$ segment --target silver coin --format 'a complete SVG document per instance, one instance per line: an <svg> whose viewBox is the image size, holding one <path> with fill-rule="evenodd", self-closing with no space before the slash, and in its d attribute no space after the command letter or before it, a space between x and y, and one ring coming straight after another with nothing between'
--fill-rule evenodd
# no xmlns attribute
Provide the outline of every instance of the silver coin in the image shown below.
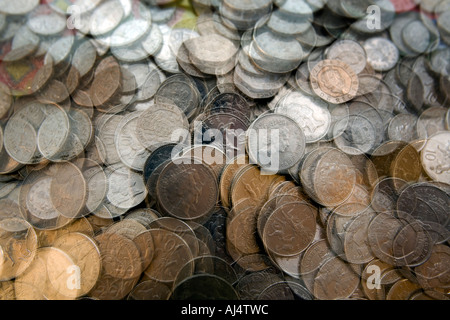
<svg viewBox="0 0 450 320"><path fill-rule="evenodd" d="M52 10L50 6L46 5L38 5L32 12L28 14L27 26L34 32L39 35L48 36L58 34L62 32L66 28L67 24L65 16L56 12Z"/></svg>
<svg viewBox="0 0 450 320"><path fill-rule="evenodd" d="M404 42L406 47L410 50L418 54L424 53L428 48L430 44L431 38L430 33L423 23L415 20L407 24L403 29L402 34L402 38Z"/></svg>
<svg viewBox="0 0 450 320"><path fill-rule="evenodd" d="M4 147L9 156L16 161L23 164L29 164L38 163L42 159L42 155L38 151L36 143L37 133L33 126L26 120L18 118L11 118L6 125L4 135Z"/></svg>
<svg viewBox="0 0 450 320"><path fill-rule="evenodd" d="M75 51L72 58L72 65L79 73L81 78L85 76L88 72L92 70L97 57L97 52L94 46L91 41L87 40L83 40L80 44L76 46Z"/></svg>
<svg viewBox="0 0 450 320"><path fill-rule="evenodd" d="M402 36L403 31L406 25L410 23L419 19L419 13L412 11L414 12L407 12L397 15L389 29L389 32L391 39L395 44L399 50L403 55L411 57L412 56L416 56L417 54L416 52L411 50L406 46Z"/></svg>
<svg viewBox="0 0 450 320"><path fill-rule="evenodd" d="M238 49L233 42L222 36L217 34L212 34L208 35L205 35L190 39L184 42L190 58L193 64L201 71L208 74L219 75L223 75L231 71L235 64L234 60L238 52Z"/></svg>
<svg viewBox="0 0 450 320"><path fill-rule="evenodd" d="M163 37L158 25L156 23L152 23L151 28L147 37L141 44L143 49L150 55L154 55L162 47L163 41Z"/></svg>
<svg viewBox="0 0 450 320"><path fill-rule="evenodd" d="M365 50L367 54L367 60L370 65L377 71L387 71L393 68L397 63L399 59L399 53L398 49L393 42L387 39L380 37L374 37L366 40L363 45Z"/></svg>
<svg viewBox="0 0 450 320"><path fill-rule="evenodd" d="M128 20L122 23L115 29L111 35L109 43L110 47L122 47L130 45L134 43L146 34L150 30L151 24L151 18L143 19L134 19Z"/></svg>
<svg viewBox="0 0 450 320"><path fill-rule="evenodd" d="M136 129L136 135L142 146L151 150L162 144L174 142L177 143L184 143L189 135L189 123L183 111L176 106L171 104L163 104L159 103L147 110L139 117Z"/></svg>
<svg viewBox="0 0 450 320"><path fill-rule="evenodd" d="M116 138L115 136L116 149L121 160L125 165L134 170L139 171L143 171L145 162L151 153L150 151L141 145L136 135L138 119L141 116L142 112L132 112L123 118L123 119L116 129Z"/></svg>
<svg viewBox="0 0 450 320"><path fill-rule="evenodd" d="M174 54L170 46L170 38L171 30L169 26L165 25L160 25L159 27L163 37L163 43L159 51L154 54L154 58L155 62L161 69L170 73L179 73L180 69L178 63L176 59L176 54Z"/></svg>
<svg viewBox="0 0 450 320"><path fill-rule="evenodd" d="M104 163L110 165L120 162L120 158L118 154L117 150L115 146L115 131L118 125L122 120L124 116L122 115L104 115L104 123L98 128L98 132L96 142L101 157Z"/></svg>
<svg viewBox="0 0 450 320"><path fill-rule="evenodd" d="M120 0L109 0L104 2L95 8L90 19L90 33L95 37L99 36L104 35L112 31L117 27L118 27L124 16L123 8L119 1Z"/></svg>
<svg viewBox="0 0 450 320"><path fill-rule="evenodd" d="M51 199L51 188L53 177L48 177L44 176L33 183L28 192L26 196L26 204L28 212L33 216L40 220L52 220L58 218L60 215L59 211L53 206Z"/></svg>
<svg viewBox="0 0 450 320"><path fill-rule="evenodd" d="M350 155L357 155L367 153L375 147L376 141L376 129L369 119L361 115L350 115L348 119L344 120L347 124L346 128L334 141L337 147L344 152Z"/></svg>
<svg viewBox="0 0 450 320"><path fill-rule="evenodd" d="M7 53L3 59L3 61L17 61L22 59L30 55L38 48L40 41L40 37L30 30L28 26L25 25L20 28L15 34L12 40L11 51Z"/></svg>
<svg viewBox="0 0 450 320"><path fill-rule="evenodd" d="M30 12L36 8L39 4L40 0L20 0L16 1L4 0L0 0L0 12L1 12L8 15L24 15Z"/></svg>
<svg viewBox="0 0 450 320"><path fill-rule="evenodd" d="M327 59L340 60L344 62L351 67L356 74L358 74L366 68L367 58L366 53L364 49L358 42L351 40L338 40L329 47L326 54Z"/></svg>
<svg viewBox="0 0 450 320"><path fill-rule="evenodd" d="M279 114L267 114L260 117L253 122L247 133L247 147L250 160L259 165L268 172L277 172L289 169L297 163L302 157L305 151L306 141L305 136L302 130L294 120L287 116Z"/></svg>
<svg viewBox="0 0 450 320"><path fill-rule="evenodd" d="M289 116L296 121L296 122L304 132L306 143L310 143L315 142L325 137L329 130L331 123L331 115L328 109L328 103L317 97L307 96L301 94L301 93L294 91L281 99L274 111L278 114L283 114Z"/></svg>
<svg viewBox="0 0 450 320"><path fill-rule="evenodd" d="M108 186L107 197L111 204L119 208L128 209L136 206L144 200L147 195L147 191L141 175L126 167L125 165L120 164L118 165L114 165L106 168L108 179Z"/></svg>
<svg viewBox="0 0 450 320"><path fill-rule="evenodd" d="M47 111L47 114L44 121L42 123L39 128L37 136L37 143L39 150L43 156L47 159L51 159L58 153L65 143L69 132L69 125L70 127L69 119L66 113L63 109L56 106L52 105L51 109Z"/></svg>
<svg viewBox="0 0 450 320"><path fill-rule="evenodd" d="M409 142L414 140L418 138L416 127L418 117L412 114L398 114L390 121L388 129L388 136L390 140L402 141Z"/></svg>

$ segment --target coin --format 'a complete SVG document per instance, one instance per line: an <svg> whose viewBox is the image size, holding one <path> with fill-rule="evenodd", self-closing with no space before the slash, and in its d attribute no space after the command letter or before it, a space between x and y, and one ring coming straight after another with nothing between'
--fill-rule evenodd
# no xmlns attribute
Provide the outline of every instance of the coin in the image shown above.
<svg viewBox="0 0 450 320"><path fill-rule="evenodd" d="M162 229L149 229L148 231L152 238L155 248L154 256L150 265L143 271L149 278L166 283L174 281L179 270L188 262L192 260L192 253L185 241L179 236L173 232ZM170 261L170 265L166 264Z"/></svg>
<svg viewBox="0 0 450 320"><path fill-rule="evenodd" d="M340 40L335 42L327 49L326 58L330 60L339 60L345 63L351 67L354 73L358 74L365 68L367 61L366 52L366 48L363 48L358 42L351 40Z"/></svg>
<svg viewBox="0 0 450 320"><path fill-rule="evenodd" d="M4 281L19 277L30 265L35 257L38 244L36 232L34 230L31 225L21 218L9 217L1 220L0 225L1 236L0 239L2 247L2 254L3 258L2 267L0 274L0 279Z"/></svg>
<svg viewBox="0 0 450 320"><path fill-rule="evenodd" d="M346 102L354 98L357 92L359 83L357 76L349 66L344 62L337 60L323 60L317 64L311 72L310 78L313 91L321 98L329 102L336 104Z"/></svg>
<svg viewBox="0 0 450 320"><path fill-rule="evenodd" d="M188 135L188 121L185 114L176 106L172 104L163 104L159 103L153 108L146 111L139 117L136 129L136 134L138 139L145 148L155 149L159 144L170 143L183 143L186 139Z"/></svg>
<svg viewBox="0 0 450 320"><path fill-rule="evenodd" d="M331 122L331 115L328 108L328 104L321 99L308 96L303 96L295 91L281 98L276 107L275 112L289 116L295 120L303 131L305 135L306 143L310 143L315 142L323 138L328 133Z"/></svg>
<svg viewBox="0 0 450 320"><path fill-rule="evenodd" d="M450 179L448 176L448 170L446 170L446 164L445 160L447 156L449 142L448 137L449 135L445 132L441 133L437 133L429 138L424 148L421 152L421 159L424 169L430 177L437 181L449 183Z"/></svg>
<svg viewBox="0 0 450 320"><path fill-rule="evenodd" d="M247 145L250 161L257 163L268 172L277 172L288 169L293 166L300 160L304 153L306 141L303 131L294 120L287 116L280 114L263 115L253 122L248 131Z"/></svg>
<svg viewBox="0 0 450 320"><path fill-rule="evenodd" d="M367 54L367 59L369 64L377 71L387 71L393 68L397 63L399 59L399 52L397 48L393 42L384 38L378 37L374 37L369 39L364 42L364 48Z"/></svg>
<svg viewBox="0 0 450 320"><path fill-rule="evenodd" d="M263 239L266 249L278 255L285 256L290 256L298 254L307 248L314 238L316 227L314 208L307 204L299 203L287 203L278 207L268 218L265 224L263 232Z"/></svg>
<svg viewBox="0 0 450 320"><path fill-rule="evenodd" d="M75 289L79 284L79 288L77 291L77 297L85 295L93 288L97 281L101 270L100 254L96 245L93 239L82 233L71 232L57 238L53 245L56 248L58 248L67 253L73 260L75 264L73 265L80 269L67 270L79 275L81 277L73 282L67 282L72 284Z"/></svg>
<svg viewBox="0 0 450 320"><path fill-rule="evenodd" d="M191 163L188 158L189 163L177 162L170 163L161 171L157 184L156 191L158 202L162 209L170 215L183 220L193 220L212 213L217 203L219 193L216 176L207 165ZM181 176L183 180L180 181ZM173 184L177 181L176 185Z"/></svg>

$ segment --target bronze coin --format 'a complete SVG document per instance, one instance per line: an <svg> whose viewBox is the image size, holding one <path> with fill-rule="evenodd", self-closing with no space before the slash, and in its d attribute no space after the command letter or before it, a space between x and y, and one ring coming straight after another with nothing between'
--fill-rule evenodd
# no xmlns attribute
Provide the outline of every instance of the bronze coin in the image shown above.
<svg viewBox="0 0 450 320"><path fill-rule="evenodd" d="M32 226L27 222L21 218L16 218L12 217L3 219L0 222L0 245L2 249L2 264L0 270L0 280L3 281L10 280L19 276L30 266L35 256L38 245L38 241L36 233Z"/></svg>
<svg viewBox="0 0 450 320"><path fill-rule="evenodd" d="M84 234L76 232L70 232L58 237L55 241L53 246L60 249L69 255L73 259L75 267L68 270L68 273L74 276L68 283L72 286L73 289L77 288L77 298L86 294L95 286L100 275L101 265L100 253L97 246L92 238Z"/></svg>
<svg viewBox="0 0 450 320"><path fill-rule="evenodd" d="M339 258L335 257L327 261L321 266L314 279L314 296L320 300L329 300L344 299L350 296L356 289L359 284L359 277L352 269L349 265Z"/></svg>
<svg viewBox="0 0 450 320"><path fill-rule="evenodd" d="M342 61L336 60L323 60L318 63L315 66L311 71L310 76L311 86L313 90L318 96L327 101L336 104L347 102L355 97L358 91L359 81L357 76L348 64Z"/></svg>
<svg viewBox="0 0 450 320"><path fill-rule="evenodd" d="M116 93L120 89L121 85L121 70L119 65L114 57L110 56L110 57L103 59L101 63L97 67L94 78L91 85L89 89L89 95L95 107L96 106L101 106L110 100Z"/></svg>
<svg viewBox="0 0 450 320"><path fill-rule="evenodd" d="M212 213L218 201L219 193L216 174L207 165L191 163L181 163L170 162L161 172L159 176L156 188L157 201L161 208L168 214L174 217L184 220L193 220ZM189 162L192 160L188 158Z"/></svg>
<svg viewBox="0 0 450 320"><path fill-rule="evenodd" d="M291 256L296 255L304 251L313 240L315 235L316 229L315 208L305 203L295 202L291 203L287 203L275 209L272 214L268 218L263 231L263 240L265 248L278 255L285 256Z"/></svg>
<svg viewBox="0 0 450 320"><path fill-rule="evenodd" d="M430 258L425 262L419 266L414 269L418 280L421 287L425 289L434 288L450 288L450 271L448 267L450 262L450 248L445 245L435 245L432 250Z"/></svg>
<svg viewBox="0 0 450 320"><path fill-rule="evenodd" d="M151 279L163 282L173 282L175 279L179 271L187 263L193 259L192 254L190 249L186 242L178 235L176 233L162 229L149 229L148 231L152 238L155 250L153 258L150 264L144 272Z"/></svg>
<svg viewBox="0 0 450 320"><path fill-rule="evenodd" d="M100 251L102 266L102 273L103 273L117 279L133 279L139 276L142 271L141 266L140 253L133 241L115 233L103 233L98 235L94 238Z"/></svg>

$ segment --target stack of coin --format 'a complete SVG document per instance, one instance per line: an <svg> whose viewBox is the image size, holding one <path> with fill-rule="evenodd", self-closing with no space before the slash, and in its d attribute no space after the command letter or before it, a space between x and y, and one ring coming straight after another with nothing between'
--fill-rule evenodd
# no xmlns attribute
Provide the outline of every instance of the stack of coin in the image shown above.
<svg viewBox="0 0 450 320"><path fill-rule="evenodd" d="M103 299L108 300L287 299L426 299L449 300L450 94L449 1L346 0L146 1L131 0L23 1L0 1L0 299Z"/></svg>

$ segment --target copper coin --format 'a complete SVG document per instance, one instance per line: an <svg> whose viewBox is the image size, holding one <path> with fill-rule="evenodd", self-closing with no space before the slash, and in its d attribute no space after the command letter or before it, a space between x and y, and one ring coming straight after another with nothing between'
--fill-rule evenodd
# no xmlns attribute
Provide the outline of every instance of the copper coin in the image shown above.
<svg viewBox="0 0 450 320"><path fill-rule="evenodd" d="M102 266L102 273L118 279L133 279L139 276L142 271L140 260L140 253L133 241L121 235L114 233L102 233L94 238L100 251Z"/></svg>
<svg viewBox="0 0 450 320"><path fill-rule="evenodd" d="M316 66L311 70L310 79L312 89L318 96L327 101L336 104L344 103L352 99L356 96L358 90L359 82L358 78L349 65L342 61L336 60L323 60L316 64Z"/></svg>
<svg viewBox="0 0 450 320"><path fill-rule="evenodd" d="M21 218L15 218L11 217L0 220L0 245L2 248L2 266L0 270L0 280L5 281L15 278L21 275L30 265L35 256L38 245L38 241L36 233L30 224Z"/></svg>
<svg viewBox="0 0 450 320"><path fill-rule="evenodd" d="M99 277L101 269L101 264L100 253L97 246L92 238L82 233L75 232L71 232L63 235L56 239L53 246L60 249L69 255L74 260L74 267L67 271L73 276L68 283L73 289L78 288L77 297L87 294L95 285Z"/></svg>
<svg viewBox="0 0 450 320"><path fill-rule="evenodd" d="M230 200L229 198L232 179L235 174L240 168L249 163L247 156L239 156L234 158L228 163L225 166L222 172L221 172L219 184L220 190L220 197L222 205L226 207L230 207Z"/></svg>
<svg viewBox="0 0 450 320"><path fill-rule="evenodd" d="M295 202L291 203L287 203L277 208L268 218L263 231L263 241L266 248L275 254L283 256L292 256L304 251L313 240L315 235L316 229L315 208L308 204Z"/></svg>
<svg viewBox="0 0 450 320"><path fill-rule="evenodd" d="M217 204L219 193L216 176L212 170L204 164L178 163L170 162L162 171L159 177L156 189L157 199L159 204L164 211L174 217L185 220L193 220L208 214L212 212Z"/></svg>
<svg viewBox="0 0 450 320"><path fill-rule="evenodd" d="M450 262L450 250L448 246L444 245L434 245L430 258L426 262L421 265L416 267L414 270L420 285L425 289L432 288L450 288L450 272L448 267Z"/></svg>
<svg viewBox="0 0 450 320"><path fill-rule="evenodd" d="M144 272L149 278L163 282L171 282L175 280L177 274L186 263L192 260L192 253L186 242L179 236L173 232L162 229L149 229L148 231L152 238L155 250L153 258L150 264Z"/></svg>
<svg viewBox="0 0 450 320"><path fill-rule="evenodd" d="M356 289L359 283L359 277L352 269L349 265L339 258L335 257L327 261L321 266L314 279L314 295L317 299L324 300L330 300L343 299L349 297Z"/></svg>
<svg viewBox="0 0 450 320"><path fill-rule="evenodd" d="M251 254L260 252L260 247L257 241L256 235L257 221L257 215L258 211L254 206L249 206L244 209L237 212L233 218L231 218L227 224L227 230L226 228L227 239L237 251L243 254Z"/></svg>
<svg viewBox="0 0 450 320"><path fill-rule="evenodd" d="M317 196L317 201L326 206L332 207L340 204L346 200L351 194L354 188L356 180L356 174L354 166L348 157L342 152L334 148L322 156L314 173L314 189Z"/></svg>
<svg viewBox="0 0 450 320"><path fill-rule="evenodd" d="M53 205L64 217L71 218L77 217L85 205L86 201L87 191L86 182L81 171L74 164L67 162L53 165L53 176L50 189L51 199Z"/></svg>
<svg viewBox="0 0 450 320"><path fill-rule="evenodd" d="M95 73L94 79L90 87L89 91L89 95L93 102L94 106L101 106L107 102L110 98L114 96L119 89L121 85L121 70L119 65L114 57L110 57L103 60L98 66Z"/></svg>

